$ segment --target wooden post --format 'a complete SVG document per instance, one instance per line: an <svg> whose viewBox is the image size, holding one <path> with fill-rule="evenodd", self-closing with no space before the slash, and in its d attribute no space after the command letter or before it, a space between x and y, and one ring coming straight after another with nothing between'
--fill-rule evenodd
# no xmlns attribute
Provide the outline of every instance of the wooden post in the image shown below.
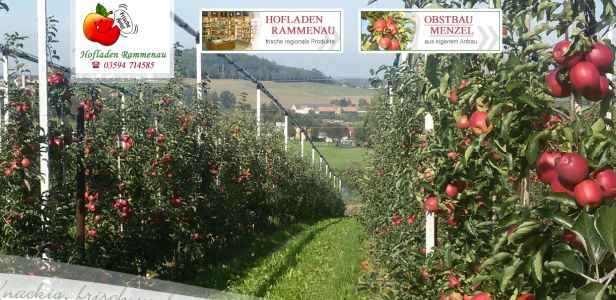
<svg viewBox="0 0 616 300"><path fill-rule="evenodd" d="M435 244L435 237L436 233L435 222L435 216L433 212L426 211L426 217L425 236L426 242L425 247L426 251L426 255L430 254ZM426 114L424 122L424 127L427 132L431 132L434 128L434 122L433 118L431 114Z"/></svg>

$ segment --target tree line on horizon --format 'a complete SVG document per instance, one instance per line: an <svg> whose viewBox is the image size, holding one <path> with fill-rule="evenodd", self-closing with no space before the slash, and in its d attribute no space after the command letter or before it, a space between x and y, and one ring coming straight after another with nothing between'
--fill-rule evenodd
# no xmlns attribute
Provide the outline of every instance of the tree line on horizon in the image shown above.
<svg viewBox="0 0 616 300"><path fill-rule="evenodd" d="M258 80L267 81L281 81L292 80L323 83L338 83L330 77L325 75L321 71L314 68L310 70L301 68L284 66L270 60L252 55L242 54L232 54L231 57L248 72ZM243 79L243 76L232 66L215 54L204 54L202 57L202 71L211 79ZM195 48L183 49L182 53L179 57L182 64L182 71L184 76L188 78L192 78L196 77L196 66L193 60L195 53Z"/></svg>

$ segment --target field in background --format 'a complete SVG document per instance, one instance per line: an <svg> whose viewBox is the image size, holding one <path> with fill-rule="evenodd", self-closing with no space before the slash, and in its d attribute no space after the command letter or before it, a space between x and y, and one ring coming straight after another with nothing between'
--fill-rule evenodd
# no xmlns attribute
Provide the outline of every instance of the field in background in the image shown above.
<svg viewBox="0 0 616 300"><path fill-rule="evenodd" d="M315 145L329 163L336 173L345 169L353 167L363 168L365 165L365 160L364 155L367 149L356 147L350 147L334 146L334 145L322 142L315 142ZM299 153L299 140L289 140L289 150L294 152ZM310 146L306 141L305 150L306 159L311 159L311 153ZM318 163L318 156L315 161Z"/></svg>
<svg viewBox="0 0 616 300"><path fill-rule="evenodd" d="M281 103L290 109L293 104L329 104L331 100L339 99L343 97L352 100L356 105L360 97L370 101L377 91L364 88L357 88L346 86L305 82L299 82L281 83L269 81L263 81L263 83ZM256 103L256 91L253 83L246 80L224 79L212 80L211 88L219 93L225 90L229 90L239 98L242 92L247 93L247 100L253 107ZM262 103L271 103L266 95L262 95ZM187 82L194 83L194 79L186 79Z"/></svg>

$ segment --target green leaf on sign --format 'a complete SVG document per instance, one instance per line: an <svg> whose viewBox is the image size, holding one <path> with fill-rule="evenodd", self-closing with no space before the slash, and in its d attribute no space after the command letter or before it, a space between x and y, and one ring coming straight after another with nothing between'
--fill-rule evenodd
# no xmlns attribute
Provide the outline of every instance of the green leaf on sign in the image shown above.
<svg viewBox="0 0 616 300"><path fill-rule="evenodd" d="M583 211L579 216L575 223L572 229L581 235L590 261L594 266L600 263L607 252L604 244L599 234L594 226L595 221L593 217L587 213Z"/></svg>
<svg viewBox="0 0 616 300"><path fill-rule="evenodd" d="M99 3L96 7L96 13L105 17L107 17L109 14L105 7Z"/></svg>
<svg viewBox="0 0 616 300"><path fill-rule="evenodd" d="M596 227L601 238L605 244L607 249L612 253L616 253L616 207L611 207L603 206L598 209L597 214L596 223Z"/></svg>
<svg viewBox="0 0 616 300"><path fill-rule="evenodd" d="M547 265L554 268L559 268L573 273L580 274L584 274L584 266L583 262L574 251L569 250L565 250L556 253L552 258L552 260Z"/></svg>
<svg viewBox="0 0 616 300"><path fill-rule="evenodd" d="M606 286L596 282L591 282L580 288L576 290L576 300L600 300L602 297Z"/></svg>

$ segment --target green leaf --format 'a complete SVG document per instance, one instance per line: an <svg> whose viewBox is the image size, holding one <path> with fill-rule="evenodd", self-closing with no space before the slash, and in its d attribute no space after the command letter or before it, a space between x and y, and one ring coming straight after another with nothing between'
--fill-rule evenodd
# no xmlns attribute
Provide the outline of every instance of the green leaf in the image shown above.
<svg viewBox="0 0 616 300"><path fill-rule="evenodd" d="M464 222L464 226L467 231L474 236L477 237L477 233L473 223L472 224L472 220L468 220Z"/></svg>
<svg viewBox="0 0 616 300"><path fill-rule="evenodd" d="M601 238L605 244L607 249L612 253L616 253L616 207L601 206L597 212L596 224L596 228Z"/></svg>
<svg viewBox="0 0 616 300"><path fill-rule="evenodd" d="M583 240L586 250L588 256L592 264L596 265L600 263L607 252L604 244L599 234L594 226L594 217L583 211L578 217L572 229L576 232L580 234Z"/></svg>
<svg viewBox="0 0 616 300"><path fill-rule="evenodd" d="M549 241L544 242L541 247L537 250L533 256L532 263L532 270L534 275L537 280L537 281L542 282L542 276L543 262L544 256L549 247L551 243L551 241L547 240Z"/></svg>
<svg viewBox="0 0 616 300"><path fill-rule="evenodd" d="M567 293L569 294L564 294L557 297L555 300L576 300L576 296L575 293Z"/></svg>
<svg viewBox="0 0 616 300"><path fill-rule="evenodd" d="M426 67L426 77L434 87L440 86L439 85L440 81L436 72L438 68L438 62L435 56L436 55L429 55L427 56Z"/></svg>
<svg viewBox="0 0 616 300"><path fill-rule="evenodd" d="M600 300L602 297L604 293L606 286L596 282L591 282L580 288L576 290L576 300Z"/></svg>
<svg viewBox="0 0 616 300"><path fill-rule="evenodd" d="M495 263L503 260L508 259L512 256L510 255L512 254L504 252L500 252L488 258L481 264L481 268L483 268L491 265Z"/></svg>
<svg viewBox="0 0 616 300"><path fill-rule="evenodd" d="M105 17L107 17L109 14L105 7L99 3L96 7L96 13Z"/></svg>
<svg viewBox="0 0 616 300"><path fill-rule="evenodd" d="M548 264L550 267L563 269L573 273L580 274L584 274L584 264L575 251L567 250L563 250L565 251L560 251L553 255L552 260Z"/></svg>
<svg viewBox="0 0 616 300"><path fill-rule="evenodd" d="M442 95L446 95L447 90L449 81L449 74L444 74L444 75L441 79L439 85L439 93Z"/></svg>
<svg viewBox="0 0 616 300"><path fill-rule="evenodd" d="M522 261L516 261L516 262L509 266L504 269L501 277L500 284L500 288L502 292L506 289L507 285L513 277L515 274L518 268L522 265Z"/></svg>
<svg viewBox="0 0 616 300"><path fill-rule="evenodd" d="M598 133L604 131L606 127L605 121L601 118L599 118L591 127L593 133Z"/></svg>
<svg viewBox="0 0 616 300"><path fill-rule="evenodd" d="M469 145L465 151L464 156L464 163L466 164L470 158L475 149L475 147L472 143L471 145Z"/></svg>
<svg viewBox="0 0 616 300"><path fill-rule="evenodd" d="M525 157L529 164L534 164L538 156L539 152L539 139L540 133L537 133L532 136L526 145L525 151L524 153Z"/></svg>
<svg viewBox="0 0 616 300"><path fill-rule="evenodd" d="M578 206L574 198L568 194L566 193L550 193L545 196L546 200L558 202L559 204L573 208L578 208Z"/></svg>

